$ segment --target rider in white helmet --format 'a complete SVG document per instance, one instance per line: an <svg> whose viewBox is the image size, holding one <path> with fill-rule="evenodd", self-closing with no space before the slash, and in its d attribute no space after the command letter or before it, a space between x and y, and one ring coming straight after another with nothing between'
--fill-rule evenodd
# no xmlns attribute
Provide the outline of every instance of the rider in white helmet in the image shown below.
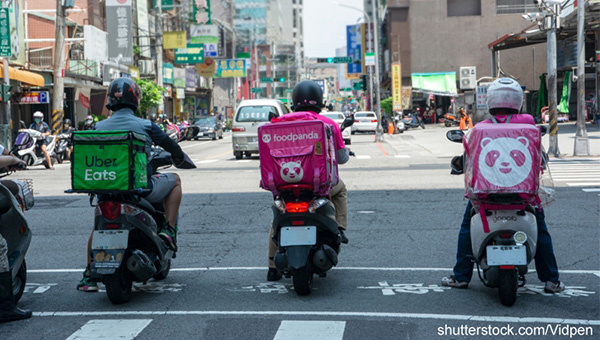
<svg viewBox="0 0 600 340"><path fill-rule="evenodd" d="M37 142L43 153L49 169L54 170L50 157L47 151L47 146L49 142L46 138L51 134L51 130L47 123L43 121L44 116L42 112L37 111L33 114L34 122L30 125L29 129L33 129L42 133L42 138Z"/></svg>
<svg viewBox="0 0 600 340"><path fill-rule="evenodd" d="M487 89L487 105L493 118L482 121L478 124L508 123L527 124L536 125L533 117L527 114L520 114L523 98L523 90L518 82L509 78L498 78ZM538 277L545 285L544 289L546 293L556 293L565 290L565 285L559 279L559 274L557 264L553 250L552 240L547 228L545 221L544 211L540 208L536 208L535 214L538 227L538 237L537 250L534 259ZM457 288L467 288L473 274L472 251L470 232L470 226L472 203L468 201L459 233L456 259L458 259L453 269L453 275L442 278L442 285Z"/></svg>

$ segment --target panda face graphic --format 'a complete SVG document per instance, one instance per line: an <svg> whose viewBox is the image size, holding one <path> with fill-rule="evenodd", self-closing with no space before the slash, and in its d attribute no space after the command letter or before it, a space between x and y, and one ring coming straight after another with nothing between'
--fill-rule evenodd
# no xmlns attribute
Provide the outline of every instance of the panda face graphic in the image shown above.
<svg viewBox="0 0 600 340"><path fill-rule="evenodd" d="M269 143L271 140L271 136L268 134L264 134L262 137L262 141L265 143Z"/></svg>
<svg viewBox="0 0 600 340"><path fill-rule="evenodd" d="M293 162L288 162L283 164L280 171L281 178L288 183L296 183L302 180L303 176L303 170L301 166L300 162L296 162L292 161Z"/></svg>
<svg viewBox="0 0 600 340"><path fill-rule="evenodd" d="M532 157L528 149L529 141L526 137L510 138L505 137L494 139L488 137L482 139L480 144L482 149L478 161L479 168L481 173L486 180L494 185L501 187L511 187L519 184L527 178L532 168Z"/></svg>

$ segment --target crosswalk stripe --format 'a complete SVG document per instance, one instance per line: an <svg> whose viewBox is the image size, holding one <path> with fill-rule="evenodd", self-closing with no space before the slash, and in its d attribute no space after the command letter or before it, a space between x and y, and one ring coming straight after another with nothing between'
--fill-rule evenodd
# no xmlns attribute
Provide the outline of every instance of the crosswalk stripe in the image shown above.
<svg viewBox="0 0 600 340"><path fill-rule="evenodd" d="M346 323L345 321L297 321L283 320L280 325L278 330L273 340L301 340L308 339L331 340L342 340Z"/></svg>
<svg viewBox="0 0 600 340"><path fill-rule="evenodd" d="M213 159L211 160L204 160L198 161L195 163L202 164L206 164L215 162L219 161L217 159Z"/></svg>
<svg viewBox="0 0 600 340"><path fill-rule="evenodd" d="M133 339L145 328L152 322L152 319L122 319L118 320L91 320L84 325L70 336L66 340L84 340L105 339L109 340L116 339L122 340Z"/></svg>
<svg viewBox="0 0 600 340"><path fill-rule="evenodd" d="M585 189L581 189L585 192L600 192L600 188L583 188Z"/></svg>
<svg viewBox="0 0 600 340"><path fill-rule="evenodd" d="M585 182L581 183L567 183L568 186L574 186L578 187L583 186L600 186L600 182Z"/></svg>

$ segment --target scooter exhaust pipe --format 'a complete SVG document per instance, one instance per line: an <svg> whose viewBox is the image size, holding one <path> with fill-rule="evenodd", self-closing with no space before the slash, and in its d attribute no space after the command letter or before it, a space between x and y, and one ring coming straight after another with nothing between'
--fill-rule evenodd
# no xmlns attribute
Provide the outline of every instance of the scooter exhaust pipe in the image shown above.
<svg viewBox="0 0 600 340"><path fill-rule="evenodd" d="M140 281L146 281L155 275L157 272L156 268L150 259L145 253L140 250L134 250L131 255L127 260L127 267L130 272Z"/></svg>

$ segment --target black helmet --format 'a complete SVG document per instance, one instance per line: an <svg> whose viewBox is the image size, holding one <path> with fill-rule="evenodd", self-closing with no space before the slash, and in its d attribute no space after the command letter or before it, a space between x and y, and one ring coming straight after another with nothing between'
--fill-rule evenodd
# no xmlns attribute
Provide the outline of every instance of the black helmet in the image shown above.
<svg viewBox="0 0 600 340"><path fill-rule="evenodd" d="M68 119L64 119L63 121L63 125L71 126L71 120L67 118Z"/></svg>
<svg viewBox="0 0 600 340"><path fill-rule="evenodd" d="M321 87L317 83L313 81L307 80L308 81L303 81L297 84L294 89L292 95L292 101L293 99L292 107L294 111L312 111L317 113L321 112L321 108L323 107L323 95Z"/></svg>
<svg viewBox="0 0 600 340"><path fill-rule="evenodd" d="M114 80L111 83L108 90L108 103L106 106L110 111L115 111L123 107L127 107L135 111L136 111L141 100L141 91L139 86L133 79L121 77Z"/></svg>

